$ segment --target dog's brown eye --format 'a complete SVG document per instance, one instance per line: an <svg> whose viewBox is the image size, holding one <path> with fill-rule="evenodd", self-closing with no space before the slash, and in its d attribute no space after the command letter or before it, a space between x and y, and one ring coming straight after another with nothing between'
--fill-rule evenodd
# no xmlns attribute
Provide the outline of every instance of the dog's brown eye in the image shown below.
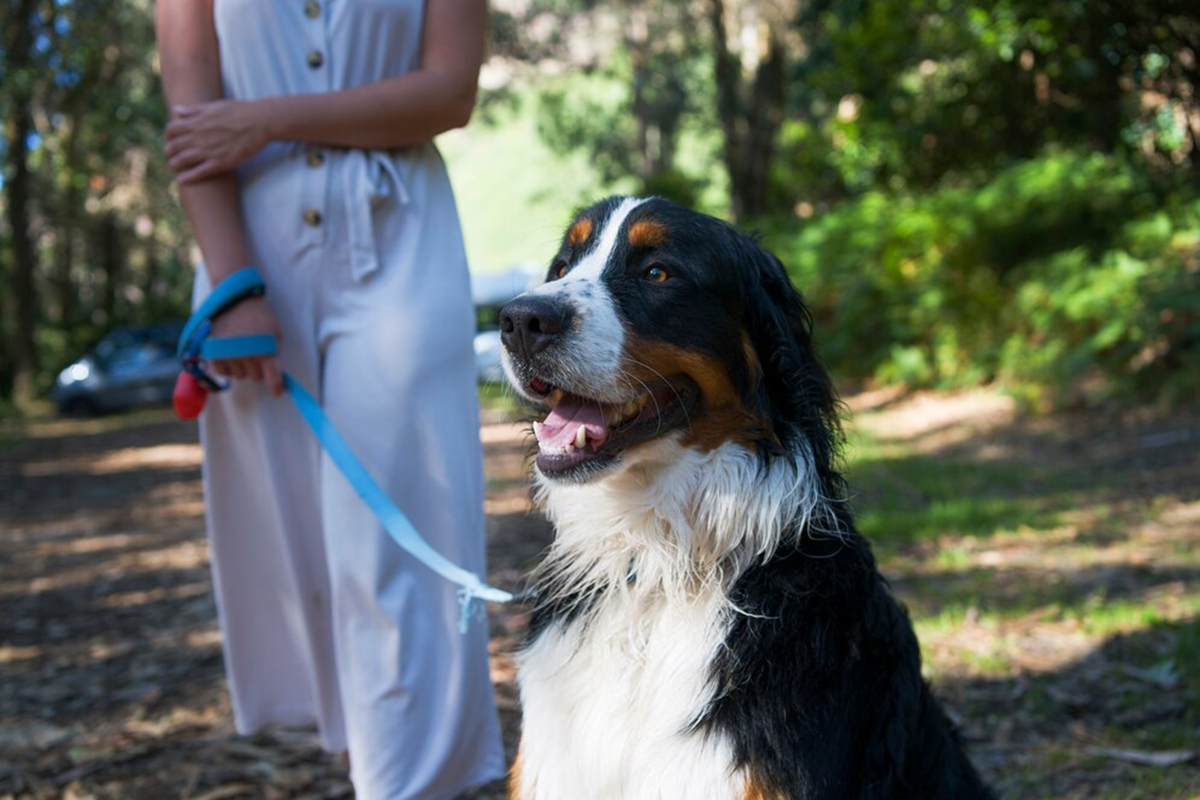
<svg viewBox="0 0 1200 800"><path fill-rule="evenodd" d="M662 266L658 265L653 265L646 270L644 274L645 279L657 283L662 283L668 280L670 276Z"/></svg>
<svg viewBox="0 0 1200 800"><path fill-rule="evenodd" d="M553 274L556 279L564 277L568 270L568 264L565 262L559 261L561 262L556 262L552 269Z"/></svg>

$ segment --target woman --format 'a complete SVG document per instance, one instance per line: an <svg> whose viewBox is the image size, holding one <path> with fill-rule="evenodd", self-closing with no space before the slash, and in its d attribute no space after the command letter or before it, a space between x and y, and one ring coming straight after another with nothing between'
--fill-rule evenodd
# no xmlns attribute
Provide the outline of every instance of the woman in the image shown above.
<svg viewBox="0 0 1200 800"><path fill-rule="evenodd" d="M201 423L207 515L215 586L237 728L245 734L269 723L316 722L326 750L350 750L353 783L360 798L444 798L501 776L504 769L482 623L459 635L456 588L401 552L321 451L295 410L279 399L284 369L315 393L357 454L430 543L453 561L483 575L482 475L472 346L473 312L459 224L444 166L429 139L468 120L474 100L487 12L482 0L158 0L157 21L163 82L174 115L166 131L167 154L206 266L196 275L196 299L237 269L253 264L268 282L267 298L244 301L218 319L214 336L273 333L281 339L279 356L221 362L215 369L234 378L234 388L211 398Z"/></svg>

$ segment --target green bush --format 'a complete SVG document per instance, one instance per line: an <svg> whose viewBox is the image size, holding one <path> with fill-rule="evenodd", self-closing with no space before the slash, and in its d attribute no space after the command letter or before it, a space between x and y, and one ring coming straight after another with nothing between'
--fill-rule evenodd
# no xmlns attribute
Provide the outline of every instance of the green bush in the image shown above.
<svg viewBox="0 0 1200 800"><path fill-rule="evenodd" d="M1036 405L1089 402L1124 396L1149 400L1186 397L1200 389L1200 193L1194 188L1171 191L1118 156L1060 152L1021 162L974 186L947 186L925 193L868 192L806 222L776 219L765 223L766 240L785 261L814 311L821 348L839 375L941 387L999 381Z"/></svg>

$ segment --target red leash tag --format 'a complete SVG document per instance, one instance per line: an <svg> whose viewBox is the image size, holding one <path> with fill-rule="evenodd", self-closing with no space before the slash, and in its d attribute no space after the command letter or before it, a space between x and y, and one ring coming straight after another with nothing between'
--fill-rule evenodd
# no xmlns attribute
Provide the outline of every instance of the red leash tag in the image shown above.
<svg viewBox="0 0 1200 800"><path fill-rule="evenodd" d="M208 393L196 377L186 372L181 372L176 382L173 394L173 404L176 415L182 419L188 420L197 418L202 411L206 402Z"/></svg>

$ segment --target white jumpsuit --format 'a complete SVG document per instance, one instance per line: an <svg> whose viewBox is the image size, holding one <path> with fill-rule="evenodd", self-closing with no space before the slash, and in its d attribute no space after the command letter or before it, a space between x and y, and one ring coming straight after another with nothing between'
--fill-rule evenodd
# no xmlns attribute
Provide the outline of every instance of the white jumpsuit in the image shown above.
<svg viewBox="0 0 1200 800"><path fill-rule="evenodd" d="M486 624L478 620L462 636L456 588L399 549L327 458L287 397L275 399L257 382L245 381L210 399L201 421L208 528L227 672L238 731L247 734L269 723L316 723L325 749L350 751L354 789L363 800L454 797L463 790L502 776L505 768L488 668ZM313 392L363 463L433 547L460 566L484 574L483 482L472 342L474 318L459 222L444 165L432 143L384 153L275 142L239 169L242 209L254 260L268 285L268 301L282 325L281 357L284 368ZM423 0L215 0L215 17L225 95L234 99L340 90L418 68ZM196 303L211 289L203 268L197 272Z"/></svg>

